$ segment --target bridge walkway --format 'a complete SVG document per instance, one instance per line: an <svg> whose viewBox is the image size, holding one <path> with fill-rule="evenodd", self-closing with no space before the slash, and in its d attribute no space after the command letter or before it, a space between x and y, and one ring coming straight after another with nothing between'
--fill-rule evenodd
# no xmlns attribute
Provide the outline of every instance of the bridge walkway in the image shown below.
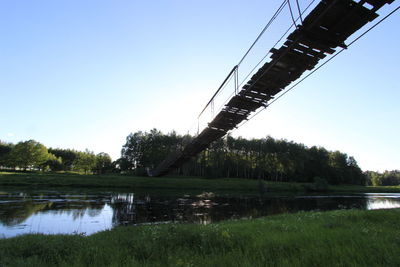
<svg viewBox="0 0 400 267"><path fill-rule="evenodd" d="M270 100L294 81L298 79L305 71L314 69L320 60L333 53L339 47L346 48L345 40L366 24L378 17L377 11L384 5L391 3L395 0L363 0L358 2L351 0L324 0L319 3L304 19L301 25L288 35L287 39L280 48L271 50L271 60L263 65L237 93L231 98L214 118L195 138L180 151L176 151L172 153L154 169L149 171L149 176L161 176L167 174L170 170L178 167L205 149L214 141L224 136L231 130L235 128L257 110L268 105Z"/></svg>

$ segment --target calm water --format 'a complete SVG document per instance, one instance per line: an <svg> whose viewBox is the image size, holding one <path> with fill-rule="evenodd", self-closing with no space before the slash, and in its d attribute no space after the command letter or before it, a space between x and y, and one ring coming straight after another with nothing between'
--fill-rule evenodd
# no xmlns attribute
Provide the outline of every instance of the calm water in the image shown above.
<svg viewBox="0 0 400 267"><path fill-rule="evenodd" d="M121 193L99 192L87 194L57 191L24 192L10 191L8 192L0 192L0 238L5 238L27 233L38 233L55 234L62 233L69 234L73 233L90 234L120 225L133 225L157 223L182 222L199 223L205 224L226 219L252 218L274 214L300 211L346 209L352 208L365 209L400 208L400 193L382 194L328 195L277 196L260 198L255 197L235 198L231 197L193 196L171 197L161 197L150 195L137 195L133 193Z"/></svg>

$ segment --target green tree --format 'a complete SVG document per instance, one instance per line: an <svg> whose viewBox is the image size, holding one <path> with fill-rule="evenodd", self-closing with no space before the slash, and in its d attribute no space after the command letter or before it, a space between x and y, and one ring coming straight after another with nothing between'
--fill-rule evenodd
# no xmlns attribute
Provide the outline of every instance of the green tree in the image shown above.
<svg viewBox="0 0 400 267"><path fill-rule="evenodd" d="M348 181L352 184L366 185L367 181L367 179L366 174L363 173L361 169L358 165L357 162L354 157L350 156L347 161L346 176L348 177Z"/></svg>
<svg viewBox="0 0 400 267"><path fill-rule="evenodd" d="M307 147L302 144L272 138L268 136L265 138L248 140L241 137L235 138L229 135L225 138L219 139L212 143L204 150L195 157L184 162L174 173L178 174L209 177L239 177L253 179L263 179L286 182L314 182L313 177L320 177L331 184L345 183L354 184L365 184L365 177L354 158L338 151L332 152L320 147ZM145 167L155 167L172 151L181 150L184 145L190 144L194 137L188 136L181 137L175 133L164 134L158 130L154 129L149 132L137 132L129 135L126 140L126 144L122 148L121 157L115 164L123 171L134 171L138 174L145 174ZM394 183L393 175L387 174L386 183Z"/></svg>
<svg viewBox="0 0 400 267"><path fill-rule="evenodd" d="M57 157L53 154L49 153L49 157L48 157L47 161L42 164L42 169L48 169L52 171L59 171L63 170L62 158L61 157Z"/></svg>
<svg viewBox="0 0 400 267"><path fill-rule="evenodd" d="M49 149L49 153L54 154L57 158L61 158L62 160L62 170L66 171L70 171L73 170L75 161L78 153L78 151L70 149L62 149L54 148L56 149L50 148Z"/></svg>
<svg viewBox="0 0 400 267"><path fill-rule="evenodd" d="M77 154L73 165L74 170L79 171L83 171L86 173L87 173L93 169L95 167L96 163L96 157L93 152L87 150L84 152L77 152Z"/></svg>
<svg viewBox="0 0 400 267"><path fill-rule="evenodd" d="M129 167L123 171L135 170L136 174L143 175L146 173L146 167L152 168L158 165L161 161L165 159L169 153L181 149L182 145L183 137L177 135L173 132L166 135L156 129L153 129L149 132L143 132L141 131L132 133L126 138L126 142L121 151L121 161L125 164L119 166Z"/></svg>
<svg viewBox="0 0 400 267"><path fill-rule="evenodd" d="M38 142L34 140L29 140L24 142L20 142L13 147L10 153L10 160L13 164L13 165L24 169L25 170L28 168L39 168L48 160L49 156L48 150L45 146Z"/></svg>
<svg viewBox="0 0 400 267"><path fill-rule="evenodd" d="M96 159L95 170L97 174L101 174L107 172L107 171L111 171L112 167L112 160L110 156L106 153L102 152L96 155Z"/></svg>
<svg viewBox="0 0 400 267"><path fill-rule="evenodd" d="M7 143L0 141L0 167L12 167L12 164L10 164L9 158L11 150L12 150L13 146L11 143Z"/></svg>
<svg viewBox="0 0 400 267"><path fill-rule="evenodd" d="M387 170L383 172L384 173L369 171L365 173L365 174L367 178L367 184L370 184L374 186L387 186L400 185L400 170L396 170L388 171Z"/></svg>
<svg viewBox="0 0 400 267"><path fill-rule="evenodd" d="M335 184L346 183L351 182L347 180L346 174L347 164L348 162L347 155L342 153L339 151L329 152L329 166L331 170L330 177L330 183Z"/></svg>

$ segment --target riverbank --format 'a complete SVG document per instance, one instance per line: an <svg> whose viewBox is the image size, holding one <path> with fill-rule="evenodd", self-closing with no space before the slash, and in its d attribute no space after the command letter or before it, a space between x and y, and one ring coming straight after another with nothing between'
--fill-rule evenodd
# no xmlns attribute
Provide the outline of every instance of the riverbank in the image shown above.
<svg viewBox="0 0 400 267"><path fill-rule="evenodd" d="M175 224L164 225L119 227L89 236L75 235L28 235L7 239L0 239L0 266L400 266L400 229L397 224L400 219L400 209L388 210L363 211L355 210L342 210L326 212L307 212L272 216L251 220L229 221L207 225Z"/></svg>
<svg viewBox="0 0 400 267"><path fill-rule="evenodd" d="M156 178L152 177L142 177L113 174L103 175L87 175L64 173L24 173L0 172L0 185L6 187L44 188L60 187L96 189L120 189L138 192L153 192L165 195L200 194L203 192L211 192L221 195L258 195L261 193L272 193L276 192L293 193L300 193L305 192L313 185L305 183L265 182L261 189L259 182L255 180L232 178L221 178L215 179L207 178L185 177L173 177L169 176ZM328 187L328 192L365 193L391 193L400 192L400 186L378 186L380 187L368 186L336 185Z"/></svg>

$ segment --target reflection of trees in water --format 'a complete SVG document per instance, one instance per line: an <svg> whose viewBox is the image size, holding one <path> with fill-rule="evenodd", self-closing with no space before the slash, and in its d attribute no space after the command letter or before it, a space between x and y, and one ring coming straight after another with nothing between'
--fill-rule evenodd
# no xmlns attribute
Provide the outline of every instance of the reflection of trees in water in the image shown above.
<svg viewBox="0 0 400 267"><path fill-rule="evenodd" d="M135 196L132 192L131 194L117 194L111 197L111 201L110 205L113 210L113 214L112 221L113 225L118 225L150 223L156 223L168 221L174 221L176 220L181 221L186 220L187 216L182 212L184 208L180 205L182 199L171 198L153 197L148 196L135 198Z"/></svg>
<svg viewBox="0 0 400 267"><path fill-rule="evenodd" d="M350 209L354 208L359 209L366 209L367 203L367 199L363 197L357 196L339 196L341 197L333 196L317 196L315 197L307 197L300 201L301 205L298 205L298 210L327 210L346 209Z"/></svg>
<svg viewBox="0 0 400 267"><path fill-rule="evenodd" d="M91 209L86 209L88 216L92 217L96 217L100 215L104 206L104 204L100 205L102 206L94 207L89 208Z"/></svg>
<svg viewBox="0 0 400 267"><path fill-rule="evenodd" d="M6 203L9 205L0 205L0 222L7 226L14 226L24 222L32 215L46 208L51 206L53 204L50 202L40 203L36 203L32 201L23 201L25 202L16 203L19 205L13 205L10 203Z"/></svg>
<svg viewBox="0 0 400 267"><path fill-rule="evenodd" d="M171 221L186 222L206 224L217 221L229 219L252 218L275 214L312 210L332 210L340 208L353 208L364 209L378 207L400 206L399 198L392 199L384 198L376 200L359 196L355 197L314 196L292 197L265 197L261 198L249 197L238 198L234 197L220 197L206 196L174 198L170 197L156 197L142 196L138 197L131 193L109 195L45 195L33 195L23 194L10 196L10 200L16 201L0 204L0 222L8 226L20 224L35 213L46 212L56 215L65 215L74 220L80 219L85 215L95 217L100 215L107 202L112 209L112 225L152 223Z"/></svg>
<svg viewBox="0 0 400 267"><path fill-rule="evenodd" d="M367 208L368 210L375 209L381 209L396 208L400 208L400 202L398 198L384 198L377 197L373 198L369 198L367 201Z"/></svg>
<svg viewBox="0 0 400 267"><path fill-rule="evenodd" d="M70 215L75 220L80 218L86 214L93 217L99 215L105 204L103 198L87 200L89 198L85 197L80 199L75 196L63 196L57 195L49 196L44 194L32 195L24 193L19 193L17 194L8 194L7 198L14 201L0 204L0 222L8 226L14 226L22 223L27 220L31 216L40 212L50 212L56 215Z"/></svg>
<svg viewBox="0 0 400 267"><path fill-rule="evenodd" d="M312 210L331 210L341 208L366 208L366 199L361 197L353 198L333 198L327 197L315 198L303 197L305 198L283 197L261 198L248 197L242 198L217 197L209 199L199 197L189 198L173 198L159 197L135 198L133 194L118 194L111 198L111 205L113 209L113 225L128 224L155 223L170 221L181 221L204 224L228 219L251 218L275 214Z"/></svg>
<svg viewBox="0 0 400 267"><path fill-rule="evenodd" d="M135 198L134 194L118 194L111 197L111 202L110 206L113 208L113 216L112 221L114 225L129 224L156 223L171 221L186 221L206 224L212 222L212 217L210 213L214 204L211 200L203 199L178 198L158 197L150 197L148 196Z"/></svg>
<svg viewBox="0 0 400 267"><path fill-rule="evenodd" d="M302 211L320 210L322 211L326 210L347 209L353 208L362 209L366 209L366 199L362 197L350 197L320 196L300 196L298 197L286 197L268 198L262 200L263 204L263 216L268 215L286 213L292 213Z"/></svg>
<svg viewBox="0 0 400 267"><path fill-rule="evenodd" d="M80 219L85 216L86 213L89 217L93 217L97 216L101 213L105 203L97 203L79 202L75 202L73 203L69 203L69 205L62 205L62 203L56 203L60 205L58 205L53 209L45 209L42 211L50 212L55 215L61 215L70 216L74 221Z"/></svg>
<svg viewBox="0 0 400 267"><path fill-rule="evenodd" d="M118 194L111 196L110 206L111 206L113 210L112 223L113 225L128 224L132 224L136 223L136 208L134 194L132 193L128 193L124 194Z"/></svg>
<svg viewBox="0 0 400 267"><path fill-rule="evenodd" d="M111 206L113 209L113 218L112 220L114 225L127 224L156 223L168 221L182 221L196 223L205 224L226 219L251 218L259 217L264 215L287 212L288 208L285 203L276 199L269 199L261 202L258 198L227 198L217 197L209 199L201 198L168 198L146 197L142 199L135 198L133 194L119 194L111 197Z"/></svg>

